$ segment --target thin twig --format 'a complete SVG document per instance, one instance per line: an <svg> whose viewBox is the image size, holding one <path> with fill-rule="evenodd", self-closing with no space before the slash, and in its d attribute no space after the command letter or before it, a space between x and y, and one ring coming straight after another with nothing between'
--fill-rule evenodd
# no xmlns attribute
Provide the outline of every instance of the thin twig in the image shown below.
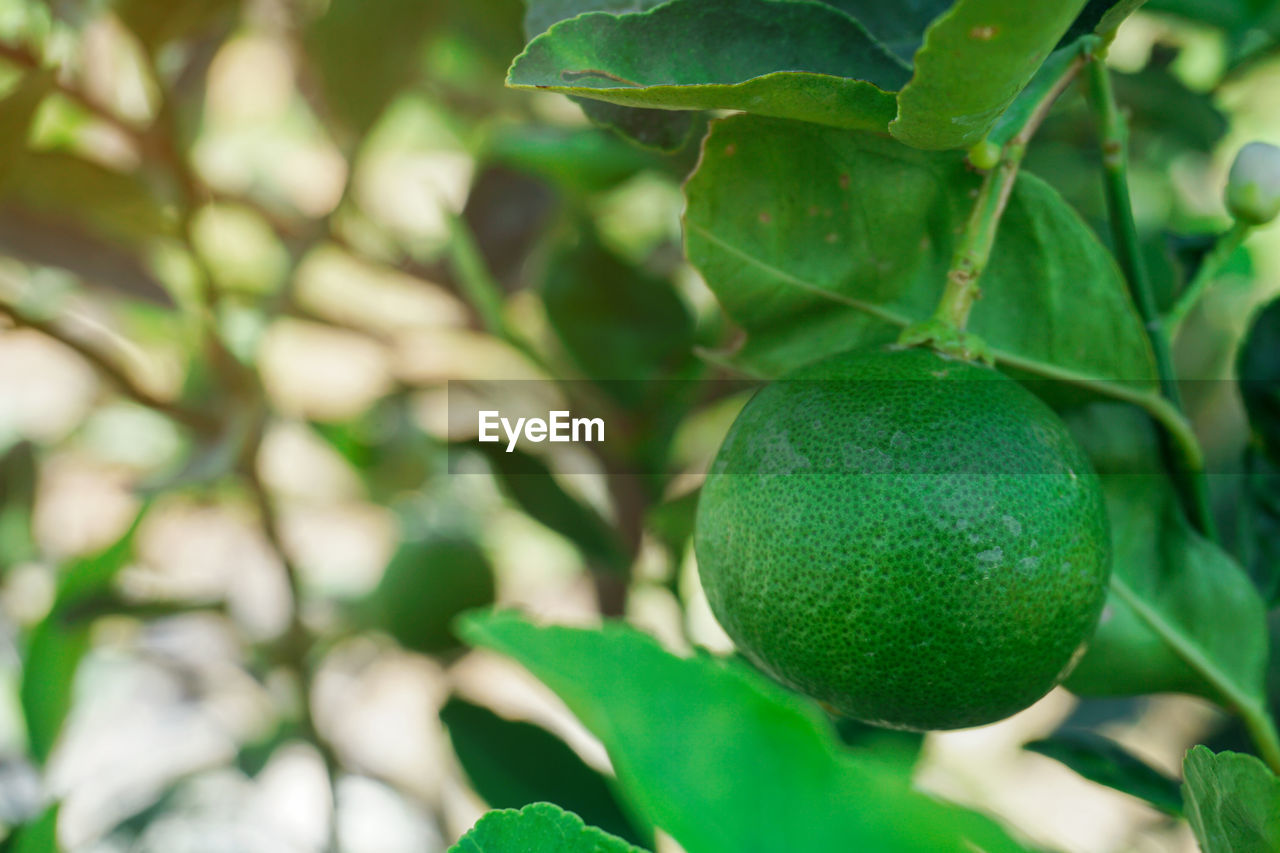
<svg viewBox="0 0 1280 853"><path fill-rule="evenodd" d="M219 425L217 420L197 411L189 409L169 400L161 399L136 383L115 357L103 352L50 321L29 316L13 306L0 303L0 315L7 317L16 326L33 330L57 341L77 353L85 359L122 394L138 404L166 415L194 429L207 432L215 431Z"/></svg>

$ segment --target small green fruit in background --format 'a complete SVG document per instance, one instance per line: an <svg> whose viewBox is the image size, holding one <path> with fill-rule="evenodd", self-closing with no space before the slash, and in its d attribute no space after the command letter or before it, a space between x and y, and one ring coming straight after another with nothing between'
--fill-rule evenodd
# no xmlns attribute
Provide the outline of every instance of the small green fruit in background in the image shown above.
<svg viewBox="0 0 1280 853"><path fill-rule="evenodd" d="M1087 458L1057 416L1033 394L995 370L921 349L879 350L840 354L763 388L739 413L712 466L700 498L694 541L702 582L715 615L746 657L779 680L859 720L903 729L949 729L992 723L1033 704L1063 679L1097 625L1109 576L1109 530L1101 488Z"/></svg>
<svg viewBox="0 0 1280 853"><path fill-rule="evenodd" d="M359 620L364 627L384 630L405 650L432 655L453 651L461 645L449 626L456 615L467 610L491 605L495 597L495 579L492 565L478 546L467 539L451 535L404 541L388 564L378 585L362 603Z"/></svg>
<svg viewBox="0 0 1280 853"><path fill-rule="evenodd" d="M1280 147L1261 142L1251 142L1241 148L1230 170L1226 192L1227 206L1233 216L1242 222L1253 225L1267 224L1280 214Z"/></svg>

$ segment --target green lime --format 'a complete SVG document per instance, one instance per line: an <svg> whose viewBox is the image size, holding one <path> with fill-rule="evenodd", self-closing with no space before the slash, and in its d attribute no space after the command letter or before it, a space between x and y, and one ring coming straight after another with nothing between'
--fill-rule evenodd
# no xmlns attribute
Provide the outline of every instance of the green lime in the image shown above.
<svg viewBox="0 0 1280 853"><path fill-rule="evenodd" d="M378 585L365 601L361 621L368 626L386 631L404 649L425 654L443 654L461 646L450 627L453 618L463 611L492 604L495 596L495 578L491 564L478 546L470 540L449 536L404 541L388 564Z"/></svg>
<svg viewBox="0 0 1280 853"><path fill-rule="evenodd" d="M1033 394L993 369L919 349L884 349L838 355L765 387L746 405L729 431L702 489L694 541L702 582L713 611L745 656L780 681L862 721L899 728L948 729L992 723L1034 703L1065 676L1094 630L1103 605L1109 572L1109 532L1101 488L1088 460L1058 417Z"/></svg>

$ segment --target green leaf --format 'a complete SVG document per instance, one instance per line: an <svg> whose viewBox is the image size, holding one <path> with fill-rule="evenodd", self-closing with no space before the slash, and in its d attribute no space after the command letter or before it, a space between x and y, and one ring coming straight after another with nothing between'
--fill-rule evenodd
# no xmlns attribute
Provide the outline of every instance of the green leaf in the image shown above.
<svg viewBox="0 0 1280 853"><path fill-rule="evenodd" d="M606 12L618 14L642 12L662 4L665 0L527 0L524 21L524 28L527 40L531 40L547 30L557 22L589 12Z"/></svg>
<svg viewBox="0 0 1280 853"><path fill-rule="evenodd" d="M690 853L740 853L747 850L796 850L957 851L1022 849L988 819L915 792L902 774L839 744L829 723L812 702L787 691L740 663L701 655L685 660L667 653L651 637L614 623L601 630L538 628L509 613L464 617L460 630L469 641L515 658L561 697L589 729L603 741L625 794L636 808Z"/></svg>
<svg viewBox="0 0 1280 853"><path fill-rule="evenodd" d="M1182 815L1182 801L1177 782L1133 755L1119 744L1103 736L1087 730L1061 730L1047 738L1025 744L1024 748L1058 761L1088 780L1143 800L1153 807L1169 815L1178 816Z"/></svg>
<svg viewBox="0 0 1280 853"><path fill-rule="evenodd" d="M1273 460L1280 464L1280 299L1276 299L1258 312L1239 351L1236 363L1236 375L1255 443Z"/></svg>
<svg viewBox="0 0 1280 853"><path fill-rule="evenodd" d="M619 804L609 781L600 773L589 766L559 738L538 725L504 719L486 708L453 696L441 710L440 717L447 729L456 755L473 787L493 809L515 809L538 802L552 802L580 816L589 824L637 845L652 844L653 832L640 829Z"/></svg>
<svg viewBox="0 0 1280 853"><path fill-rule="evenodd" d="M887 3L882 0L820 0L843 11L862 24L881 44L906 63L911 63L922 42L928 26L952 5L952 0L903 0L893 3Z"/></svg>
<svg viewBox="0 0 1280 853"><path fill-rule="evenodd" d="M689 311L668 279L644 272L604 247L588 225L581 230L578 245L561 250L551 260L543 288L543 298L548 320L568 353L587 376L596 380L637 380L607 385L605 389L630 400L646 392L645 382L669 375L692 355L693 321Z"/></svg>
<svg viewBox="0 0 1280 853"><path fill-rule="evenodd" d="M419 0L380 0L376 4L358 0L331 0L325 13L310 23L305 32L305 44L308 56L314 62L328 107L356 138L368 130L397 92L415 77L421 62L420 53L438 15L445 11L444 4Z"/></svg>
<svg viewBox="0 0 1280 853"><path fill-rule="evenodd" d="M890 126L891 133L906 144L925 149L965 148L979 142L1033 76L1084 6L1084 0L1069 0L1031 5L993 0L960 0L928 28L923 45L915 56L915 74L898 95L898 116Z"/></svg>
<svg viewBox="0 0 1280 853"><path fill-rule="evenodd" d="M0 101L0 188L4 185L8 176L19 163L25 153L32 120L41 103L54 86L55 78L53 71L36 71L25 76L12 91Z"/></svg>
<svg viewBox="0 0 1280 853"><path fill-rule="evenodd" d="M518 450L508 453L503 445L476 442L473 446L486 457L495 476L509 497L531 518L565 537L577 546L589 562L619 572L625 572L630 564L630 559L612 527L592 508L568 493L555 479L549 467L539 458Z"/></svg>
<svg viewBox="0 0 1280 853"><path fill-rule="evenodd" d="M490 812L482 817L473 828L449 849L449 853L564 853L644 853L639 849L594 827L586 826L579 817L548 803L536 803L518 811L508 810Z"/></svg>
<svg viewBox="0 0 1280 853"><path fill-rule="evenodd" d="M48 808L36 819L18 827L0 843L1 853L60 853L61 849L57 839L57 823L59 806L55 804Z"/></svg>
<svg viewBox="0 0 1280 853"><path fill-rule="evenodd" d="M22 441L12 446L0 458L0 576L9 569L36 556L37 550L32 531L37 475L37 469L34 446L30 442Z"/></svg>
<svg viewBox="0 0 1280 853"><path fill-rule="evenodd" d="M1204 746L1194 746L1184 760L1183 795L1187 817L1204 853L1273 853L1280 848L1280 779L1255 757L1233 752L1214 753Z"/></svg>
<svg viewBox="0 0 1280 853"><path fill-rule="evenodd" d="M1147 0L1088 0L1084 8L1077 17L1062 40L1062 44L1070 43L1081 36L1092 33L1107 34L1114 31L1122 21L1144 4Z"/></svg>
<svg viewBox="0 0 1280 853"><path fill-rule="evenodd" d="M193 36L217 26L230 28L239 12L239 0L185 0L177 4L170 0L120 0L113 7L118 18L139 40L148 51L154 53L169 42Z"/></svg>
<svg viewBox="0 0 1280 853"><path fill-rule="evenodd" d="M1170 691L1197 694L1232 707L1263 704L1267 651L1267 636L1263 603L1242 569L1222 550L1197 534L1185 519L1172 488L1162 473L1103 476L1112 530L1113 568L1111 590L1097 633L1066 686L1083 695L1118 696Z"/></svg>
<svg viewBox="0 0 1280 853"><path fill-rule="evenodd" d="M1251 448L1245 455L1243 484L1237 519L1238 525L1237 554L1253 580L1269 609L1280 603L1280 463Z"/></svg>
<svg viewBox="0 0 1280 853"><path fill-rule="evenodd" d="M593 193L612 189L641 171L661 165L658 156L627 144L613 134L594 129L544 127L529 125L512 125L496 129L488 144L486 154L493 161L528 174L540 177L558 186L577 193Z"/></svg>
<svg viewBox="0 0 1280 853"><path fill-rule="evenodd" d="M115 577L133 556L133 539L147 508L145 504L131 526L115 543L98 553L71 561L60 573L54 605L49 614L31 630L23 657L23 668L19 692L20 703L26 724L31 755L43 765L52 751L72 703L75 674L81 659L89 647L90 626L87 621L76 618L76 610L87 607L107 593Z"/></svg>
<svg viewBox="0 0 1280 853"><path fill-rule="evenodd" d="M81 659L89 647L89 626L85 624L66 625L55 615L37 624L29 636L23 657L23 670L19 693L19 698L26 725L29 750L36 762L42 765L48 760L72 704L75 674Z"/></svg>
<svg viewBox="0 0 1280 853"><path fill-rule="evenodd" d="M0 189L0 250L31 262L63 267L91 280L116 287L127 294L161 304L173 302L143 262L144 253L154 239L174 235L176 223L171 211L166 209L166 195L140 172L120 172L63 152L28 152Z"/></svg>
<svg viewBox="0 0 1280 853"><path fill-rule="evenodd" d="M686 185L685 231L688 256L717 296L726 313L749 333L747 343L736 355L736 364L753 373L771 377L835 352L894 340L904 326L930 317L942 290L958 233L967 218L978 181L959 154L917 151L878 136L834 131L810 125L751 117L734 117L714 123L699 168ZM1084 383L1123 378L1153 388L1155 372L1147 339L1112 257L1059 195L1036 177L1025 173L1017 181L983 281L983 298L973 311L970 328L988 342L999 362L1034 375Z"/></svg>
<svg viewBox="0 0 1280 853"><path fill-rule="evenodd" d="M520 89L547 90L624 105L670 109L737 109L848 128L885 129L895 110L890 92L906 80L906 72L900 62L876 43L858 23L833 8L815 3L784 0L674 0L645 12L623 15L596 12L563 21L532 41L512 65L507 84Z"/></svg>

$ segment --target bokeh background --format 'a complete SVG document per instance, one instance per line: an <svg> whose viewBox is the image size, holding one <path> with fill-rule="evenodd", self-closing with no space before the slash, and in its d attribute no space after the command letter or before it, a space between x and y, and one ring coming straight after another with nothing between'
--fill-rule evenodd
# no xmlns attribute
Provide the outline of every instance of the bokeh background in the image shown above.
<svg viewBox="0 0 1280 853"><path fill-rule="evenodd" d="M459 647L446 628L454 612L494 601L564 623L624 617L676 649L732 649L701 598L688 539L699 474L747 392L717 365L736 337L680 251L681 180L696 163L697 139L672 155L643 150L595 127L564 97L504 91L504 69L525 44L522 0L0 0L0 823L25 834L23 850L409 853L445 849L488 807L579 797L609 815L605 753L548 692L512 663ZM1134 189L1141 229L1166 300L1209 234L1226 226L1220 191L1234 151L1252 138L1280 142L1280 3L1162 0L1125 23L1109 55L1134 131ZM1186 827L1019 747L1066 724L1095 727L1174 775L1190 742L1232 735L1209 705L1187 698L1082 703L1060 690L1009 722L925 739L917 782L927 790L992 812L1033 842L1077 852L1193 850ZM534 398L604 413L621 440L508 460L449 428L449 403L483 398L494 380L525 380ZM1186 377L1223 379L1252 310L1280 288L1280 238L1275 227L1256 232L1194 315L1178 356ZM1027 162L1096 223L1104 216L1094 130L1081 93L1071 90L1042 131ZM1231 383L1206 381L1189 389L1194 418L1224 479L1248 438Z"/></svg>

